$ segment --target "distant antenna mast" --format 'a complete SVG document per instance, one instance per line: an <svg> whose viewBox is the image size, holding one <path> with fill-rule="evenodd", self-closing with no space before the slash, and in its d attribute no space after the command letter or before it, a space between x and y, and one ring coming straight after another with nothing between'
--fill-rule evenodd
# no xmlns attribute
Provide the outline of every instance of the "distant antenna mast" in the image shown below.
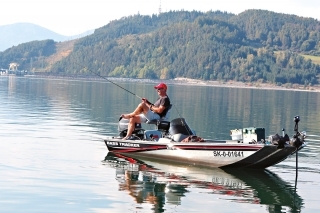
<svg viewBox="0 0 320 213"><path fill-rule="evenodd" d="M160 1L159 10L159 14L161 14L161 0Z"/></svg>

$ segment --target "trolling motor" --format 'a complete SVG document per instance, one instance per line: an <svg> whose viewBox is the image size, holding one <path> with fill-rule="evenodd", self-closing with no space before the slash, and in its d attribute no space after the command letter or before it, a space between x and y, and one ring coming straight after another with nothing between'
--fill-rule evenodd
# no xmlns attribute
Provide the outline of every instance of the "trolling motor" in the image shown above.
<svg viewBox="0 0 320 213"><path fill-rule="evenodd" d="M300 116L295 116L294 118L295 126L294 128L295 134L290 142L290 144L298 149L303 143L303 139L305 138L305 135L299 132L298 129L298 124L300 120ZM300 136L302 137L299 137Z"/></svg>
<svg viewBox="0 0 320 213"><path fill-rule="evenodd" d="M298 115L294 117L295 126L294 129L295 133L296 132L291 141L290 142L291 145L295 147L296 147L296 169L295 186L295 191L296 191L298 175L298 151L301 149L304 142L304 140L306 137L306 133L304 132L300 133L298 130L298 124L300 120L300 116Z"/></svg>

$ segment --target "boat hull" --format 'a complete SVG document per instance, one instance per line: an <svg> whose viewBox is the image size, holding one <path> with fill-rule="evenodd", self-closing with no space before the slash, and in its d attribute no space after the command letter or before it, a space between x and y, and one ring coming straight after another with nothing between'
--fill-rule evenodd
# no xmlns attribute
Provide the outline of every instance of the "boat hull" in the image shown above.
<svg viewBox="0 0 320 213"><path fill-rule="evenodd" d="M226 141L196 142L186 143L169 141L161 142L134 140L123 140L114 138L104 140L107 147L110 152L119 153L131 157L138 157L151 160L153 159L171 163L175 162L190 165L209 167L218 167L222 168L226 167L249 168L261 169L266 168L282 161L296 151L295 147L291 146L286 146L279 150L276 145L254 144L246 144Z"/></svg>

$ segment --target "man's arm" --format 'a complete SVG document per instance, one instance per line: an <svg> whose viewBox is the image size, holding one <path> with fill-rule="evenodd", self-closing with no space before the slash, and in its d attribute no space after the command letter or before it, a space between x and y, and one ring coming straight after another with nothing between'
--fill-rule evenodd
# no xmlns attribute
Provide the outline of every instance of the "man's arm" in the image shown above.
<svg viewBox="0 0 320 213"><path fill-rule="evenodd" d="M161 105L159 107L153 106L150 107L151 110L159 114L160 114L165 110L165 106Z"/></svg>

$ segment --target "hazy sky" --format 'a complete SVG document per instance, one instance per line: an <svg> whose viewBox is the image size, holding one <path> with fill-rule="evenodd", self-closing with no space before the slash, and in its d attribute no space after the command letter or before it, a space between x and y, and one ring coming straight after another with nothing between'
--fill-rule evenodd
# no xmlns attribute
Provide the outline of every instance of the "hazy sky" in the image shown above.
<svg viewBox="0 0 320 213"><path fill-rule="evenodd" d="M101 27L107 24L112 20L119 19L122 17L138 14L145 15L157 14L159 10L160 1L162 12L166 12L172 10L185 10L189 11L194 10L205 12L211 10L215 11L218 10L225 11L236 14L240 13L248 9L262 9L289 14L294 14L299 16L317 18L320 22L320 0L160 0L68 0L1 0L0 26L10 24L21 22L26 22L36 24L60 34L69 36L79 34L83 32Z"/></svg>

